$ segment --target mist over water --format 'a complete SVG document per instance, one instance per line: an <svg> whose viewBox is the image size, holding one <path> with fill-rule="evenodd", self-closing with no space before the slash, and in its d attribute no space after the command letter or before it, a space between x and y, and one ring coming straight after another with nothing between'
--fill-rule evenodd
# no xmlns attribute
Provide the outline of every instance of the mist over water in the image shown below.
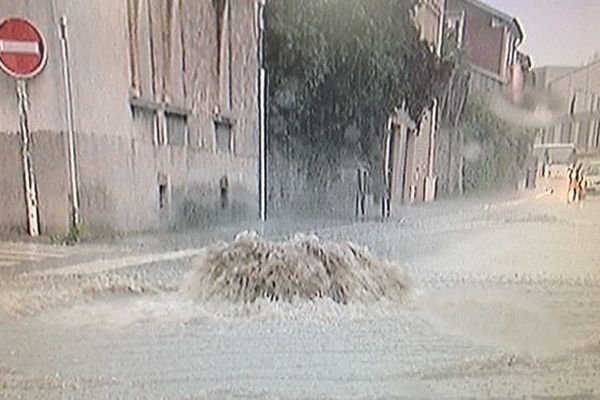
<svg viewBox="0 0 600 400"><path fill-rule="evenodd" d="M552 125L564 115L562 100L550 91L531 89L524 89L520 99L516 101L503 92L498 91L492 94L489 99L490 110L498 117L509 123L526 128L544 128Z"/></svg>

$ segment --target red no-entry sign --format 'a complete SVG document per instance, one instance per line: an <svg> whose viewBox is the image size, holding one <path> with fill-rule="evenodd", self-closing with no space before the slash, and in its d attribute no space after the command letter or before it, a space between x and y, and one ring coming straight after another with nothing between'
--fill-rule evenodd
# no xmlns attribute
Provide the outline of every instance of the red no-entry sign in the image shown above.
<svg viewBox="0 0 600 400"><path fill-rule="evenodd" d="M43 37L39 30L30 22L21 18L9 18L0 22L0 68L8 74L19 79L24 79L31 78L38 74L43 68L45 64L47 53L46 45Z"/></svg>

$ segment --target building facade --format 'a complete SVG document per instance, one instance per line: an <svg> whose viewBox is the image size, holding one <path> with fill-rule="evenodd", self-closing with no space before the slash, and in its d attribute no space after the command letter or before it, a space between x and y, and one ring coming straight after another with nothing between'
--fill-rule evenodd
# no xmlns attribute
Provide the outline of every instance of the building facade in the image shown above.
<svg viewBox="0 0 600 400"><path fill-rule="evenodd" d="M534 84L535 90L545 93L554 100L552 109L555 115L545 128L540 129L536 138L536 144L574 144L579 153L600 153L600 61L597 60L581 67L542 67L534 70Z"/></svg>
<svg viewBox="0 0 600 400"><path fill-rule="evenodd" d="M444 20L444 45L446 54L457 57L463 65L456 69L451 82L449 91L446 95L436 142L435 153L438 195L445 196L461 195L464 191L464 162L466 149L463 135L460 128L461 117L468 100L481 100L492 105L497 102L502 104L507 98L516 105L522 103L525 83L530 79L531 58L517 50L524 38L524 33L517 19L478 0L446 0Z"/></svg>
<svg viewBox="0 0 600 400"><path fill-rule="evenodd" d="M226 218L256 217L258 212L258 132L259 128L258 77L259 2L254 0L152 0L86 1L52 0L41 2L1 2L0 19L9 16L24 17L36 25L45 36L48 52L47 64L39 76L27 82L28 92L31 165L40 231L44 234L65 232L73 224L75 211L79 214L81 224L94 232L133 232L208 223ZM0 205L0 232L26 232L28 223L21 153L23 145L20 134L15 80L0 73ZM74 155L69 154L69 132L73 137Z"/></svg>
<svg viewBox="0 0 600 400"><path fill-rule="evenodd" d="M482 92L494 90L507 86L515 76L519 76L521 64L518 48L524 38L524 33L517 19L478 0L446 0L446 31L454 37L458 46L464 48L466 56L471 66L471 90L478 92Z"/></svg>

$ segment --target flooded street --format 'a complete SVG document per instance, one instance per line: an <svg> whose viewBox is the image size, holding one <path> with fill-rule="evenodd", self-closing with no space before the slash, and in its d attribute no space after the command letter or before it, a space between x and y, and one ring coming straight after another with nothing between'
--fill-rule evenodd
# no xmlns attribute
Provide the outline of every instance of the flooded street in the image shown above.
<svg viewBox="0 0 600 400"><path fill-rule="evenodd" d="M600 386L600 271L600 254L597 247L600 237L600 200L592 198L582 207L565 205L552 196L532 196L498 201L468 200L407 209L404 218L386 223L372 222L316 230L323 239L349 240L369 247L374 254L402 265L412 282L409 298L403 303L339 304L326 300L288 304L274 304L261 301L251 306L194 303L179 289L192 263L186 253L177 258L131 265L118 260L122 246L111 251L120 269L100 268L88 274L69 274L69 256L51 268L41 263L23 266L25 273L5 268L0 293L0 397L8 399L111 398L186 399L270 398L274 399L375 398L499 398L552 397L594 398ZM60 266L65 274L51 274ZM152 248L143 248L147 254L155 253Z"/></svg>
<svg viewBox="0 0 600 400"><path fill-rule="evenodd" d="M0 1L0 400L125 399L211 400L228 399L306 400L469 399L600 399L600 23L600 0L163 0Z"/></svg>

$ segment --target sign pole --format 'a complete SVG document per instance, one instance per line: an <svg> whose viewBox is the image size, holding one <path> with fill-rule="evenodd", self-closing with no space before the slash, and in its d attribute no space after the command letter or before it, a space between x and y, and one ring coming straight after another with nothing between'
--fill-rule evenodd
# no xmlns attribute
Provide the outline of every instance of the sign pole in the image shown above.
<svg viewBox="0 0 600 400"><path fill-rule="evenodd" d="M31 139L28 120L28 102L27 85L25 79L16 79L17 89L17 94L19 113L19 127L21 138L21 150L24 182L24 186L29 234L34 237L39 235L39 219L37 193L34 173L32 168L31 153Z"/></svg>
<svg viewBox="0 0 600 400"><path fill-rule="evenodd" d="M47 55L47 50L44 38L41 32L28 20L14 17L0 21L0 69L16 80L16 86L19 116L19 131L21 139L21 151L24 185L24 192L26 205L28 233L32 236L38 236L40 232L38 201L38 195L34 171L32 166L31 145L31 136L28 117L29 107L29 100L27 90L27 80L38 75L45 66Z"/></svg>

